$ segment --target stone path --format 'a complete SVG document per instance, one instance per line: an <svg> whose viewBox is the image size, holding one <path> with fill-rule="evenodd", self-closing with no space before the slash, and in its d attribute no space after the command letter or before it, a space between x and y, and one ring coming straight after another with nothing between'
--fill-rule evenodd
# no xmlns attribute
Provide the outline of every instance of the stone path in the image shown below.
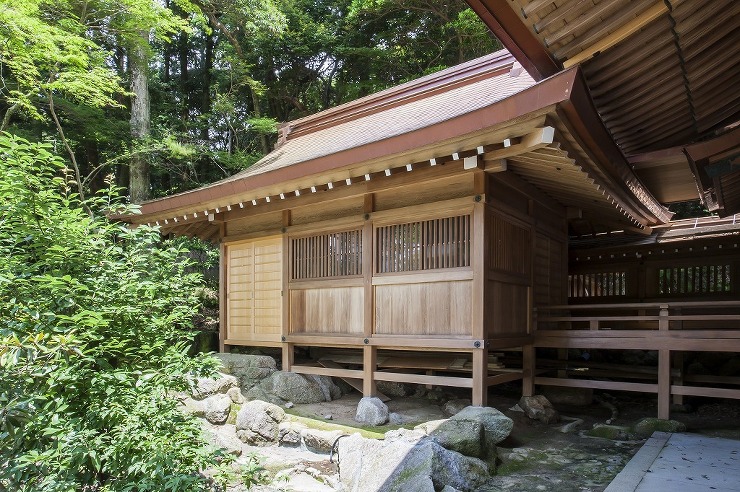
<svg viewBox="0 0 740 492"><path fill-rule="evenodd" d="M677 434L655 432L607 488L605 492L651 492L660 491L693 492L728 491L740 491L740 441L685 433Z"/></svg>

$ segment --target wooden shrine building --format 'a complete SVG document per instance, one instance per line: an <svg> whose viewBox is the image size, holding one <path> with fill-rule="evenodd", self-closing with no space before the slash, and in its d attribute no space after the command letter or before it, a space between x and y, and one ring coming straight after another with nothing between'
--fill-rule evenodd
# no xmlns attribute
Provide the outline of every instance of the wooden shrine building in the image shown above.
<svg viewBox="0 0 740 492"><path fill-rule="evenodd" d="M671 395L740 397L740 392L713 376L692 380L684 374L680 355L688 351L740 351L739 226L731 214L740 213L737 122L740 105L738 71L737 32L715 25L697 8L667 2L487 1L469 3L509 48L282 126L275 150L243 172L203 188L142 204L142 214L125 218L131 223L158 225L163 232L196 236L221 244L221 350L236 346L281 347L283 369L308 374L323 374L358 381L365 395L376 395L376 381L395 381L471 388L474 404L485 404L488 386L522 378L524 395L546 384L658 393L660 416L666 417ZM609 374L606 366L592 366L586 378L568 371L567 349L599 350L640 349L659 353L655 369ZM723 217L673 223L666 204L698 198ZM518 355L518 364L502 368L491 355L505 350ZM706 9L722 3L737 20L737 3L699 1ZM296 360L296 347L312 348L310 359ZM602 24L617 12L605 4L622 4L616 23ZM712 29L714 41L689 36ZM536 358L537 350L555 350L559 356ZM665 66L647 62L659 54Z"/></svg>

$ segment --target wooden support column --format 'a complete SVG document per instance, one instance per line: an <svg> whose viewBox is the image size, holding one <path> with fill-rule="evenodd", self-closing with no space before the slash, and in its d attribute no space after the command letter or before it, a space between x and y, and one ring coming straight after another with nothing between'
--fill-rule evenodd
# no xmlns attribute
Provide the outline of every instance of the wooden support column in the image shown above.
<svg viewBox="0 0 740 492"><path fill-rule="evenodd" d="M290 372L294 363L294 347L292 343L282 342L282 371L286 372Z"/></svg>
<svg viewBox="0 0 740 492"><path fill-rule="evenodd" d="M282 224L283 228L282 241L282 262L281 315L282 364L282 370L286 372L290 372L294 362L294 349L293 345L285 341L287 336L290 335L290 292L289 287L291 262L290 239L285 229L291 225L292 219L290 210L284 210L282 213Z"/></svg>
<svg viewBox="0 0 740 492"><path fill-rule="evenodd" d="M535 387L534 382L536 365L535 360L535 346L530 344L522 347L523 363L522 384L523 382L522 392L522 396L533 396L535 392Z"/></svg>
<svg viewBox="0 0 740 492"><path fill-rule="evenodd" d="M374 373L377 367L377 350L375 346L369 345L365 345L363 348L363 396L367 397L372 396L377 396L377 389L374 377Z"/></svg>
<svg viewBox="0 0 740 492"><path fill-rule="evenodd" d="M658 351L659 358L658 363L658 418L663 419L670 419L670 390L671 378L670 349L662 349ZM659 331L666 332L669 330L668 305L661 305L659 315Z"/></svg>
<svg viewBox="0 0 740 492"><path fill-rule="evenodd" d="M472 374L473 378L472 395L472 405L477 406L487 406L488 382L488 348L482 348L473 350L473 361Z"/></svg>
<svg viewBox="0 0 740 492"><path fill-rule="evenodd" d="M374 194L369 193L364 196L363 211L365 215L365 222L363 226L362 249L362 268L364 293L363 297L364 321L363 328L365 340L369 340L373 336L375 307L374 298L374 289L372 283L374 268L373 256L376 246L374 242L373 227L371 215L374 211ZM363 347L363 396L378 396L374 374L377 368L377 350L375 346L367 344Z"/></svg>
<svg viewBox="0 0 740 492"><path fill-rule="evenodd" d="M671 365L674 370L673 372L679 374L673 380L672 385L676 385L680 386L684 383L683 379L684 371L684 352L676 352L671 355ZM672 394L672 403L678 405L683 405L684 401L684 395L676 394ZM674 322L675 324L673 328L680 331L683 327L683 321L679 320ZM676 308L675 314L680 315L681 313L680 308Z"/></svg>
<svg viewBox="0 0 740 492"><path fill-rule="evenodd" d="M228 302L227 295L228 291L227 284L228 280L227 271L228 266L227 249L222 237L219 247L220 251L219 256L219 352L229 352L229 347L225 343L227 335L227 306Z"/></svg>

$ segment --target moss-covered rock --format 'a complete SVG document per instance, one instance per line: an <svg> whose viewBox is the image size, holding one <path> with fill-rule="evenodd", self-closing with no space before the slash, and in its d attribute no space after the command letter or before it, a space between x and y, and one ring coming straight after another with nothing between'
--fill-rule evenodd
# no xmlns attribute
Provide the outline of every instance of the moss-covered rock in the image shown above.
<svg viewBox="0 0 740 492"><path fill-rule="evenodd" d="M616 440L620 441L629 439L629 427L601 424L595 424L593 428L585 432L587 436L612 440Z"/></svg>
<svg viewBox="0 0 740 492"><path fill-rule="evenodd" d="M667 420L655 418L644 418L635 424L632 431L638 436L644 438L650 437L655 431L668 432L682 432L686 430L686 425L676 420Z"/></svg>

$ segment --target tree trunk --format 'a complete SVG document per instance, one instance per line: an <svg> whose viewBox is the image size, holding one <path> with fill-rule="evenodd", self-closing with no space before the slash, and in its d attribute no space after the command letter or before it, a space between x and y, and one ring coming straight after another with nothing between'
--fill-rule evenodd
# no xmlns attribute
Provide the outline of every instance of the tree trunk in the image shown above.
<svg viewBox="0 0 740 492"><path fill-rule="evenodd" d="M142 33L142 44L132 46L129 55L129 65L131 72L131 86L132 98L130 123L134 146L140 146L150 133L150 109L148 83L148 62L144 45L148 38L147 33ZM150 198L150 179L149 164L144 154L135 148L131 159L129 178L129 194L131 203L140 203Z"/></svg>

